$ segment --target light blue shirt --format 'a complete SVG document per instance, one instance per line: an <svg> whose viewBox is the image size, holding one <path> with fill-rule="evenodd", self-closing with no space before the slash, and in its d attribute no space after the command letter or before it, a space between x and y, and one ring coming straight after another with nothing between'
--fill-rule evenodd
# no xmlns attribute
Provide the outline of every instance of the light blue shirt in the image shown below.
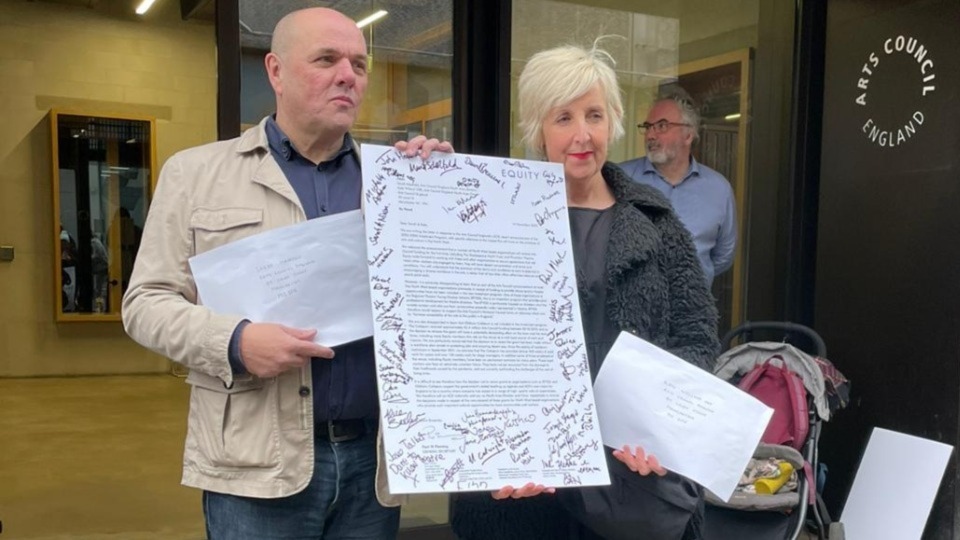
<svg viewBox="0 0 960 540"><path fill-rule="evenodd" d="M682 181L675 186L669 183L647 159L643 157L622 163L621 167L634 181L654 187L668 198L679 218L692 235L700 262L706 276L708 285L712 283L714 276L727 270L733 265L737 236L735 200L730 184L721 174L699 163L691 157L691 164Z"/></svg>

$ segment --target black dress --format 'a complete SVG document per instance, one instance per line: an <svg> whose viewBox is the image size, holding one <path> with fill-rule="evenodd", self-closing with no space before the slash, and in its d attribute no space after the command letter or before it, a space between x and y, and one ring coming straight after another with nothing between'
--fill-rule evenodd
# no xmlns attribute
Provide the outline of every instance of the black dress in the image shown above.
<svg viewBox="0 0 960 540"><path fill-rule="evenodd" d="M456 494L452 499L451 525L460 540L585 540L592 536L569 517L569 512L561 506L558 496L549 494L520 499L493 500L489 492ZM605 257L612 218L612 208L601 210L570 208L569 211L574 259L580 298L581 314L592 377L596 375L599 364L611 347L619 331L606 316L603 309L606 297Z"/></svg>
<svg viewBox="0 0 960 540"><path fill-rule="evenodd" d="M557 500L567 513L568 540L620 539L671 540L694 540L700 537L699 527L702 511L695 501L700 500L699 487L672 472L663 477L638 475L612 456L612 450L604 447L612 484L608 487L592 487L558 490ZM585 340L592 381L596 377L603 362L621 330L609 316L606 308L608 285L605 262L613 213L613 207L603 210L570 208L571 232Z"/></svg>

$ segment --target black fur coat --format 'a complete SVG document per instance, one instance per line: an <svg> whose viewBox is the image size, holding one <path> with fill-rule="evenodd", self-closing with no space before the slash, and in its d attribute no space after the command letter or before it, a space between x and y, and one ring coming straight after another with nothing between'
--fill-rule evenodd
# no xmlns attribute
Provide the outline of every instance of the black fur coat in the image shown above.
<svg viewBox="0 0 960 540"><path fill-rule="evenodd" d="M603 166L602 172L617 201L606 256L608 290L607 314L621 329L632 333L697 366L711 371L719 349L717 334L717 310L695 251L692 238L663 196L653 188L633 182L618 166L609 163Z"/></svg>

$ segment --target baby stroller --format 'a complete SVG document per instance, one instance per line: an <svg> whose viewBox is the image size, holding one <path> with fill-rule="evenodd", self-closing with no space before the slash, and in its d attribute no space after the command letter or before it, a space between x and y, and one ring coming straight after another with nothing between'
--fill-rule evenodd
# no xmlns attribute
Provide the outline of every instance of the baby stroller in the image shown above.
<svg viewBox="0 0 960 540"><path fill-rule="evenodd" d="M807 415L807 425L799 427L806 432L805 439L782 444L760 444L750 465L760 468L772 462L775 472L779 463L790 463L796 474L788 486L773 494L753 493L749 466L740 488L729 501L723 501L707 492L703 540L766 540L797 539L807 527L821 540L843 540L841 524L832 524L821 499L815 477L819 469L818 446L822 421L829 420L831 413L847 404L849 383L826 359L826 347L821 337L813 330L803 325L781 322L747 322L727 333L721 341L725 351L718 359L713 372L720 378L744 388L750 386L760 372L769 366L776 370L784 368L790 371L789 380L796 389L793 393L805 402L787 412L775 412L774 420L782 414ZM752 341L754 333L772 337L781 341ZM738 337L741 344L731 348ZM769 438L770 429L763 439Z"/></svg>

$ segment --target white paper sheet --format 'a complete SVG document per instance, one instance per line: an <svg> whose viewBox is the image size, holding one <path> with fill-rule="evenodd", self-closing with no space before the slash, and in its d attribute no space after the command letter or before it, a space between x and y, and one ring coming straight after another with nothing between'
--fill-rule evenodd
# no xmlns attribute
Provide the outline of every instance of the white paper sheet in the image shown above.
<svg viewBox="0 0 960 540"><path fill-rule="evenodd" d="M562 165L458 154L406 159L390 147L362 146L369 268L384 438L391 493L491 490L532 481L550 486L610 484L597 423L577 297Z"/></svg>
<svg viewBox="0 0 960 540"><path fill-rule="evenodd" d="M729 500L772 415L772 409L734 386L633 335L622 332L602 364L594 385L596 403L604 444L613 448L639 445L656 456L664 467L697 482L724 500Z"/></svg>
<svg viewBox="0 0 960 540"><path fill-rule="evenodd" d="M860 464L841 517L847 540L907 540L920 539L953 448L949 445L880 428L874 428Z"/></svg>
<svg viewBox="0 0 960 540"><path fill-rule="evenodd" d="M372 335L371 312L363 222L358 210L310 220L299 224L275 229L231 243L192 257L189 261L201 302L217 313L240 315L254 322L273 322L297 328L318 330L315 342L328 346L336 346Z"/></svg>

